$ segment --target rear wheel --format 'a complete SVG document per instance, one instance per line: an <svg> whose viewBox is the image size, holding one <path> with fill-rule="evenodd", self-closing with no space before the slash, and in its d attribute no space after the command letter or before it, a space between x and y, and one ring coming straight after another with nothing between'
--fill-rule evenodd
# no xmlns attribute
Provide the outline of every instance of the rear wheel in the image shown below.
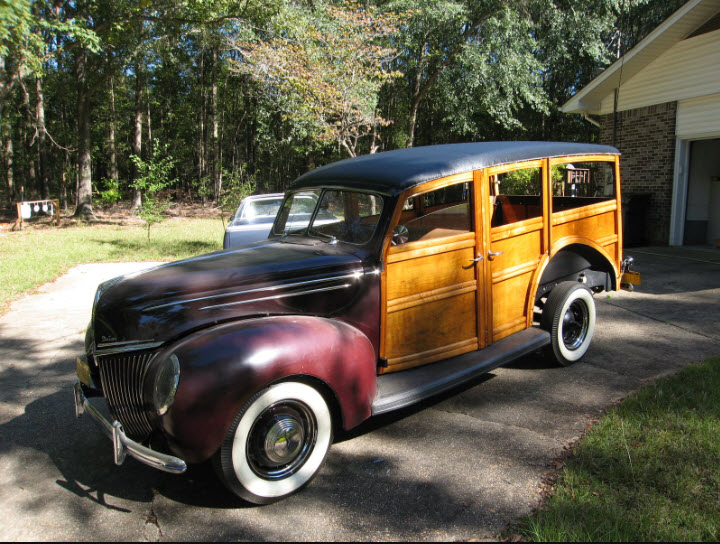
<svg viewBox="0 0 720 544"><path fill-rule="evenodd" d="M294 382L284 382L267 388L254 397L236 418L220 448L216 465L220 476L227 487L243 499L256 504L267 504L281 499L297 491L309 483L318 471L332 442L332 419L327 403L319 392L306 384Z"/></svg>
<svg viewBox="0 0 720 544"><path fill-rule="evenodd" d="M551 345L554 358L560 365L567 366L577 361L583 357L589 348L594 331L596 315L594 301L591 291L582 284L575 282L563 282L553 288L544 305L541 320L541 327L551 333Z"/></svg>

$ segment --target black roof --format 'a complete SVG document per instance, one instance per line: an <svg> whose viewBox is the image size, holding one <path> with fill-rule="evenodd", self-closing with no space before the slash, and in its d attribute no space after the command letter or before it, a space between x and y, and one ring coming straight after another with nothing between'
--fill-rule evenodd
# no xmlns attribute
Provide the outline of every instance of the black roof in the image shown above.
<svg viewBox="0 0 720 544"><path fill-rule="evenodd" d="M308 172L291 183L289 190L321 186L334 185L364 189L381 193L394 195L423 182L451 175L508 163L551 157L581 155L620 155L619 151L611 146L592 144L552 142L515 142L488 142L449 144L409 148L356 157L335 162Z"/></svg>

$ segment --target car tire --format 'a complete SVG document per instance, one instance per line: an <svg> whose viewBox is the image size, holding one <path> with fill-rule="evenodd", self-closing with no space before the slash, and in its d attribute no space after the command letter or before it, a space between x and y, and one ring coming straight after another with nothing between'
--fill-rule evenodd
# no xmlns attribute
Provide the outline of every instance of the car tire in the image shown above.
<svg viewBox="0 0 720 544"><path fill-rule="evenodd" d="M554 358L560 365L567 366L573 364L584 356L590 345L594 331L596 318L595 304L591 291L581 283L568 281L558 284L550 293L544 305L541 318L541 327L551 333L551 352Z"/></svg>
<svg viewBox="0 0 720 544"><path fill-rule="evenodd" d="M322 395L311 386L297 382L283 382L268 387L253 397L235 419L226 436L215 459L215 465L221 479L230 490L243 499L254 504L268 504L282 499L300 490L312 480L321 466L332 442L332 418L328 405Z"/></svg>

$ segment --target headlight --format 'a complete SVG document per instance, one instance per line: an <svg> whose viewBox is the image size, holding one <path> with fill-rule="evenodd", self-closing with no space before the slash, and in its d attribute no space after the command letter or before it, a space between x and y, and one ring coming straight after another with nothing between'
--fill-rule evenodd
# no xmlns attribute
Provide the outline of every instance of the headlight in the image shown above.
<svg viewBox="0 0 720 544"><path fill-rule="evenodd" d="M153 387L153 405L159 415L164 415L167 411L174 401L175 396L179 383L180 367L178 358L173 354L170 358L166 359L156 371Z"/></svg>

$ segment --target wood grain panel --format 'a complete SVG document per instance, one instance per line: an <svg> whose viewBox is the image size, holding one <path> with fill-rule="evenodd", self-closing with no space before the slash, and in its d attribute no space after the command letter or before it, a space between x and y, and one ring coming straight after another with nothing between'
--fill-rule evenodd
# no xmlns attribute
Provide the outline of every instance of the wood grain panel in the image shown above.
<svg viewBox="0 0 720 544"><path fill-rule="evenodd" d="M474 280L465 283L423 292L416 294L392 300L388 304L388 312L392 312L434 301L455 296L477 290L477 282Z"/></svg>
<svg viewBox="0 0 720 544"><path fill-rule="evenodd" d="M532 261L537 262L542 252L542 233L541 229L537 229L518 236L514 236L500 240L492 240L492 252L503 252L503 254L495 257L491 264L491 269L493 277L504 272L503 271Z"/></svg>
<svg viewBox="0 0 720 544"><path fill-rule="evenodd" d="M553 218L553 239L557 241L567 236L578 236L592 240L596 240L616 234L616 220L614 211L611 211L585 217L584 218L556 225Z"/></svg>
<svg viewBox="0 0 720 544"><path fill-rule="evenodd" d="M386 263L393 263L425 256L435 255L470 247L474 247L475 243L475 234L472 232L446 238L440 242L435 239L430 240L413 242L396 246L392 246L388 249Z"/></svg>
<svg viewBox="0 0 720 544"><path fill-rule="evenodd" d="M505 239L541 229L543 228L543 217L537 217L517 223L512 223L508 225L493 227L491 231L491 240L496 241Z"/></svg>
<svg viewBox="0 0 720 544"><path fill-rule="evenodd" d="M617 210L618 206L616 200L611 200L576 208L555 212L552 216L552 223L554 226L572 221L576 221L585 218L598 215Z"/></svg>
<svg viewBox="0 0 720 544"><path fill-rule="evenodd" d="M472 338L464 341L408 356L389 360L387 368L382 369L381 373L385 373L397 371L438 361L473 351L478 350L478 345L477 338Z"/></svg>
<svg viewBox="0 0 720 544"><path fill-rule="evenodd" d="M474 247L469 247L446 253L440 258L434 255L388 264L387 268L388 288L388 303L396 299L428 291L432 291L444 287L453 286L475 280L475 270L471 262L474 257Z"/></svg>
<svg viewBox="0 0 720 544"><path fill-rule="evenodd" d="M389 364L392 360L426 352L470 340L475 338L475 349L477 349L476 334L476 324L475 293L474 291L394 312L389 312L387 316L388 324L388 350L387 357Z"/></svg>
<svg viewBox="0 0 720 544"><path fill-rule="evenodd" d="M492 324L493 336L493 342L498 340L510 334L507 330L522 330L513 328L520 324L524 327L526 322L527 302L528 291L534 274L534 268L525 273L494 284L492 288L493 306L493 320Z"/></svg>

